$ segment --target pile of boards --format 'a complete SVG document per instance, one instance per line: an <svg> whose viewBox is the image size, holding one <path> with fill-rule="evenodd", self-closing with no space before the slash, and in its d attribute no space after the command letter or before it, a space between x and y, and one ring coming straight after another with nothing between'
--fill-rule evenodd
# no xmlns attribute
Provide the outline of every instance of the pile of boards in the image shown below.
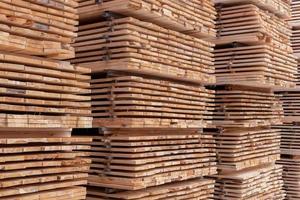
<svg viewBox="0 0 300 200"><path fill-rule="evenodd" d="M283 113L283 109L275 94L269 89L244 86L230 85L224 85L216 87L215 95L215 101L213 119L213 124L215 128L206 129L205 132L213 136L216 142L216 148L218 168L218 175L213 176L216 180L216 189L214 199L283 199L285 194L282 189L283 182L281 178L282 172L282 167L275 164L276 160L280 159L280 130L271 128L272 125L281 124Z"/></svg>
<svg viewBox="0 0 300 200"><path fill-rule="evenodd" d="M215 65L217 84L234 83L238 82L241 84L250 86L255 84L259 84L265 87L291 87L295 86L297 67L297 63L293 54L290 38L292 34L291 29L287 21L275 12L273 12L274 9L285 8L288 4L284 1L272 1L268 2L262 1L252 1L218 0L217 37L216 42L217 46L215 52ZM273 2L277 6L272 8Z"/></svg>
<svg viewBox="0 0 300 200"><path fill-rule="evenodd" d="M87 184L87 171L89 170L90 160L87 153L78 151L79 150L87 150L91 147L83 144L90 142L91 138L61 137L63 136L51 137L17 137L5 137L0 136L0 199L11 200L43 200L41 199L53 200L57 199L64 200L70 199L75 200L80 200L85 199L86 193L85 187L78 185L83 185Z"/></svg>
<svg viewBox="0 0 300 200"><path fill-rule="evenodd" d="M99 1L79 0L80 23L78 29L78 36L74 45L76 58L70 60L75 66L90 68L92 72L91 92L86 95L91 95L92 112L94 129L79 130L75 135L93 137L90 153L92 160L88 184L88 200L113 199L141 200L146 199L158 200L189 199L205 200L213 198L215 179L206 177L217 174L216 163L215 142L212 136L203 133L202 128L211 126L214 96L214 91L206 88L205 85L215 84L213 49L214 45L210 39L216 35L215 26L216 11L212 0L195 1L143 0L115 0Z"/></svg>
<svg viewBox="0 0 300 200"><path fill-rule="evenodd" d="M214 199L230 200L253 199L284 199L286 195L283 189L283 180L282 175L285 169L280 163L276 163L280 158L280 146L281 130L279 126L283 126L285 104L280 100L279 95L274 93L274 89L288 89L296 87L297 62L291 46L292 29L286 20L290 17L289 1L281 0L262 1L254 0L247 1L227 0L216 0L217 16L217 33L215 53L215 68L216 80L214 109L212 118L214 127L204 130L209 134L213 135L216 141L216 148L218 168L218 175L213 176L216 181Z"/></svg>
<svg viewBox="0 0 300 200"><path fill-rule="evenodd" d="M298 190L299 186L300 179L299 175L300 169L299 162L300 148L299 150L300 139L299 135L300 131L299 126L299 116L300 90L299 85L300 81L299 70L299 35L300 31L299 10L300 6L299 1L293 0L291 4L292 12L292 16L288 23L292 26L292 38L291 40L294 54L298 61L298 73L296 74L297 78L296 82L297 86L296 88L282 89L278 90L277 92L283 105L284 113L284 124L275 126L276 129L280 129L281 133L281 159L277 163L283 166L283 172L284 188L286 191L287 199L300 199L300 194Z"/></svg>
<svg viewBox="0 0 300 200"><path fill-rule="evenodd" d="M86 187L90 161L86 152L90 147L86 144L90 142L92 138L77 138L71 137L71 129L79 127L91 127L90 97L82 95L90 92L90 76L86 74L91 70L73 65L63 59L69 59L75 56L74 48L71 44L75 40L78 21L78 16L76 8L79 3L75 0L66 1L56 0L43 1L39 0L1 0L0 7L0 111L0 200L82 200L86 198Z"/></svg>
<svg viewBox="0 0 300 200"><path fill-rule="evenodd" d="M74 55L74 48L70 45L76 35L75 30L78 23L78 16L75 8L77 4L76 1L38 1L34 0L16 1L4 0L0 2L0 38L0 85L1 101L0 127L27 127L31 128L52 127L70 128L90 126L90 119L87 117L90 113L90 103L86 102L91 98L79 95L89 91L89 83L90 77L82 74L88 73L89 69L73 66L69 62L58 60L61 59L72 58Z"/></svg>
<svg viewBox="0 0 300 200"><path fill-rule="evenodd" d="M186 199L189 197L205 199L212 196L214 181L212 180L198 178L209 175L216 174L216 164L215 145L211 135L205 135L198 129L193 130L189 129L139 129L91 129L88 133L80 130L76 133L82 136L88 135L92 137L91 149L89 153L92 160L89 179L88 194L88 199L101 199L107 197L119 199L141 199L145 198L156 199L160 199L164 198L168 199L179 198ZM176 189L174 193L169 194L167 191L172 188ZM162 192L151 192L157 190Z"/></svg>

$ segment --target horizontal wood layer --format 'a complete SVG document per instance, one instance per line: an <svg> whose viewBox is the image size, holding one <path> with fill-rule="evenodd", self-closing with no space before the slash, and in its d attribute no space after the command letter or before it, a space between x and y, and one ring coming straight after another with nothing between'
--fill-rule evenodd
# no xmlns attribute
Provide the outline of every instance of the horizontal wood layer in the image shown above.
<svg viewBox="0 0 300 200"><path fill-rule="evenodd" d="M156 0L152 1L148 0L104 0L97 4L94 0L80 0L78 9L79 15L81 21L86 21L97 18L102 15L105 11L109 11L121 14L127 16L131 16L141 20L151 22L166 28L198 37L215 37L214 22L216 12L214 6L213 1L209 0L193 1L195 0L180 2L182 1L160 0Z"/></svg>
<svg viewBox="0 0 300 200"><path fill-rule="evenodd" d="M31 55L43 56L58 59L66 59L74 57L74 50L71 44L76 36L76 25L78 25L78 16L76 8L79 4L75 1L58 1L52 0L48 1L32 0L3 0L0 4L0 50L15 52Z"/></svg>
<svg viewBox="0 0 300 200"><path fill-rule="evenodd" d="M213 122L216 126L225 127L249 127L266 126L278 124L282 124L283 115L283 111L282 104L274 93L266 90L257 91L255 88L251 88L242 86L237 86L229 85L222 88L217 89L215 93L215 101L213 115Z"/></svg>
<svg viewBox="0 0 300 200"><path fill-rule="evenodd" d="M243 170L232 173L221 175L217 175L215 193L214 199L233 200L233 199L246 200L251 200L260 199L264 200L271 199L284 199L285 193L282 188L283 184L282 178L282 166L278 165L271 164L269 165L261 165L256 167Z"/></svg>
<svg viewBox="0 0 300 200"><path fill-rule="evenodd" d="M202 134L198 130L191 131L177 129L169 130L159 129L155 131L140 129L128 129L125 131L112 131L106 134L100 134L92 135L93 139L91 146L90 154L92 159L92 163L90 171L89 182L89 186L104 188L112 188L126 190L138 190L150 187L183 180L215 174L216 170L214 143L211 136ZM90 135L85 132L84 136Z"/></svg>
<svg viewBox="0 0 300 200"><path fill-rule="evenodd" d="M91 68L94 73L103 71L112 70L124 71L139 74L153 75L157 77L188 81L201 84L215 83L213 61L213 44L200 39L163 28L150 23L140 21L129 17L115 19L112 23L109 20L96 23L79 26L78 37L74 45L76 53L76 58L70 61L83 67Z"/></svg>
<svg viewBox="0 0 300 200"><path fill-rule="evenodd" d="M84 138L58 137L44 138L36 137L32 138L23 136L23 138L1 138L0 141L0 181L0 199L65 199L68 197L74 199L82 199L86 193L85 189L78 186L87 184L88 171L91 160L87 158L88 154L84 152L79 152L79 150L87 151L91 147L85 144L90 142L92 138ZM69 193L63 195L64 191Z"/></svg>
<svg viewBox="0 0 300 200"><path fill-rule="evenodd" d="M205 126L204 120L209 118L208 114L212 111L208 106L213 99L213 91L205 89L204 87L150 78L124 75L103 78L94 78L91 83L92 115L94 118L94 123L101 123L106 127L124 127L134 127L138 126L143 127L151 126L156 127L161 127L166 125L172 127L201 127Z"/></svg>
<svg viewBox="0 0 300 200"><path fill-rule="evenodd" d="M214 137L216 141L216 147L218 163L218 168L224 171L234 171L257 166L262 164L274 162L280 158L280 131L275 129L274 130L269 127L260 127L258 128L253 128L233 129L229 128L221 131L210 132Z"/></svg>
<svg viewBox="0 0 300 200"><path fill-rule="evenodd" d="M210 179L204 179L198 178L194 179L185 181L180 181L173 183L148 188L134 191L117 191L113 193L109 193L105 192L105 188L92 187L88 187L88 193L87 200L92 200L103 199L108 198L114 200L119 200L123 199L132 200L157 200L161 199L172 200L175 198L182 199L205 200L213 197L214 185L214 180Z"/></svg>

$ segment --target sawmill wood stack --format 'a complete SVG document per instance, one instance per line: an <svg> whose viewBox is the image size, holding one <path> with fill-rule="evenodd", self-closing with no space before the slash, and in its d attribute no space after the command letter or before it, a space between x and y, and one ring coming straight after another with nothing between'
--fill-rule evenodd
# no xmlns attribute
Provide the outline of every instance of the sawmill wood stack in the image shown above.
<svg viewBox="0 0 300 200"><path fill-rule="evenodd" d="M98 129L91 129L89 133L78 131L79 135L93 137L93 141L91 145L90 155L92 160L89 179L88 199L104 198L106 196L118 199L142 199L146 198L153 199L173 199L175 195L179 198L185 199L190 196L196 199L205 199L212 196L213 192L213 180L204 179L200 177L216 174L216 164L215 145L211 135L204 135L200 129L111 129L98 132ZM175 193L168 193L172 188L176 189ZM159 192L151 192L157 190Z"/></svg>
<svg viewBox="0 0 300 200"><path fill-rule="evenodd" d="M247 1L225 0L217 0L218 5L217 34L217 38L215 42L217 46L215 51L217 84L235 84L237 83L249 86L259 84L263 87L272 88L287 88L295 86L297 69L297 63L291 45L291 36L292 34L291 27L285 19L289 16L289 12L284 12L285 9L289 10L289 5L288 1L275 0L269 1Z"/></svg>
<svg viewBox="0 0 300 200"><path fill-rule="evenodd" d="M296 156L300 155L300 127L298 123L296 122L292 123L286 123L282 125L275 126L275 128L276 128L281 130L281 153L283 154L292 155L296 155Z"/></svg>
<svg viewBox="0 0 300 200"><path fill-rule="evenodd" d="M114 19L109 19L96 23L79 26L78 37L74 45L76 52L76 58L71 60L73 64L78 64L82 67L91 68L93 73L111 70L124 71L161 77L199 83L215 83L213 63L213 44L197 38L163 28L153 24L145 22L129 17Z"/></svg>
<svg viewBox="0 0 300 200"><path fill-rule="evenodd" d="M78 25L78 17L76 9L77 4L76 1L57 1L53 0L51 1L29 0L2 0L0 3L1 12L0 13L0 49L9 52L17 52L22 54L43 56L56 59L66 59L74 56L74 50L70 43L73 41L76 36L76 25Z"/></svg>
<svg viewBox="0 0 300 200"><path fill-rule="evenodd" d="M217 173L216 166L215 143L211 135L207 135L202 132L203 127L211 126L214 91L204 88L208 84L215 84L213 51L214 45L211 41L216 34L215 25L216 12L212 0L190 1L150 0L108 0L99 2L84 0L79 0L79 7L80 23L78 29L78 36L75 40L74 48L76 57L70 60L72 64L91 69L92 76L90 93L91 97L93 124L95 128L104 127L107 131L103 132L79 131L81 136L93 136L91 152L92 163L90 173L88 187L88 200L113 199L149 199L153 200L166 199L193 199L202 200L212 198L214 190L214 179L205 177Z"/></svg>
<svg viewBox="0 0 300 200"><path fill-rule="evenodd" d="M216 90L215 93L215 101L213 115L213 122L216 126L224 128L225 127L230 127L235 128L267 126L271 125L280 124L282 120L283 116L283 111L282 106L280 102L276 97L276 95L268 89L252 88L244 86L227 85L218 87Z"/></svg>
<svg viewBox="0 0 300 200"><path fill-rule="evenodd" d="M22 138L22 133L17 133L18 137L14 136L7 136L3 137L4 133L1 133L0 142L0 199L11 200L24 200L59 199L63 200L72 199L76 200L85 199L86 191L84 187L77 185L86 185L90 160L87 153L78 151L83 150L87 151L90 147L84 144L90 142L91 138L78 138L58 136L56 137L33 137L27 136Z"/></svg>
<svg viewBox="0 0 300 200"><path fill-rule="evenodd" d="M214 37L216 32L214 28L216 13L214 6L213 1L209 0L193 1L183 1L161 0L149 1L151 0L100 0L98 4L93 0L79 0L79 6L78 10L81 21L85 21L90 19L94 19L101 16L104 12L108 11L118 13L126 16L130 16L144 21L151 22L165 28L177 31L189 35L193 35L199 37Z"/></svg>
<svg viewBox="0 0 300 200"><path fill-rule="evenodd" d="M241 170L246 168L253 167L266 163L271 163L280 158L280 131L269 127L258 127L254 128L249 128L245 129L235 128L226 128L219 130L209 130L214 137L216 141L216 148L218 163L218 169L222 171L228 171Z"/></svg>
<svg viewBox="0 0 300 200"><path fill-rule="evenodd" d="M283 166L283 171L284 187L286 191L287 198L285 199L294 200L299 199L300 197L299 187L300 175L300 160L299 156L291 155L282 155L282 157L280 161L277 163Z"/></svg>
<svg viewBox="0 0 300 200"><path fill-rule="evenodd" d="M177 83L172 81L168 81L144 77L140 77L128 75L114 75L104 74L108 78L94 77L91 82L92 94L92 108L94 120L93 121L94 126L115 127L153 127L168 128L172 127L179 128L201 128L206 126L207 122L203 120L210 118L211 112L211 108L207 106L210 105L213 97L213 91L205 89L204 87Z"/></svg>
<svg viewBox="0 0 300 200"><path fill-rule="evenodd" d="M90 142L91 138L71 138L71 128L91 126L90 107L90 97L82 95L90 92L90 76L84 74L91 73L89 69L72 65L63 59L72 59L75 55L74 47L70 44L75 40L78 21L77 7L79 3L75 0L0 0L0 94L0 200L82 200L86 198L86 187L89 167L91 162L86 151L90 148L86 144Z"/></svg>
<svg viewBox="0 0 300 200"><path fill-rule="evenodd" d="M262 165L260 166L246 169L241 171L237 171L233 173L221 175L218 176L216 182L216 190L215 194L214 199L223 200L255 200L259 199L261 200L280 199L284 199L285 195L285 191L281 190L283 183L281 179L282 173L282 167L278 165Z"/></svg>

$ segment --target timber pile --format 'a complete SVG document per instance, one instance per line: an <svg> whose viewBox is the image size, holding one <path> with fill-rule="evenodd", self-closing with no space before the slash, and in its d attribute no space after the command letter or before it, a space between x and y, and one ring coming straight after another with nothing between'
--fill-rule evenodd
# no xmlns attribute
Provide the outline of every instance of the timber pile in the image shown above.
<svg viewBox="0 0 300 200"><path fill-rule="evenodd" d="M290 18L291 14L290 5L291 0L214 0L215 4L220 5L226 4L227 5L239 5L252 4L257 6L262 9L269 11L271 13L273 13L281 18L286 19ZM293 0L296 1L298 0Z"/></svg>
<svg viewBox="0 0 300 200"><path fill-rule="evenodd" d="M259 199L261 200L280 199L284 199L285 193L282 189L283 181L281 180L282 172L282 166L278 165L270 164L272 165L263 165L228 174L220 175L216 176L216 190L214 199L225 200L255 200Z"/></svg>
<svg viewBox="0 0 300 200"><path fill-rule="evenodd" d="M216 42L217 46L215 51L216 55L216 72L217 84L234 84L238 81L240 85L247 85L249 86L259 84L263 87L285 88L294 87L295 85L297 70L297 63L291 45L291 37L292 33L291 28L282 16L289 16L286 11L286 15L279 14L282 10L289 9L288 1L271 1L267 3L264 1L255 1L217 0L216 3L219 3L219 10L217 24L218 31ZM286 9L279 10L281 7Z"/></svg>
<svg viewBox="0 0 300 200"><path fill-rule="evenodd" d="M282 157L280 161L277 163L283 166L283 172L284 188L286 191L287 195L286 199L293 200L299 199L300 197L299 187L300 179L300 161L299 156L287 155L282 155Z"/></svg>
<svg viewBox="0 0 300 200"><path fill-rule="evenodd" d="M210 179L202 178L196 178L196 179L166 184L162 186L152 187L146 189L142 189L138 191L113 191L109 193L105 192L105 189L94 188L94 187L89 188L87 200L98 200L102 198L104 199L117 200L143 200L147 199L156 200L165 199L163 200L186 199L190 199L205 200L213 198L214 186L214 180Z"/></svg>
<svg viewBox="0 0 300 200"><path fill-rule="evenodd" d="M87 101L91 98L79 95L90 91L90 77L82 74L89 72L88 69L73 66L67 62L52 60L44 58L23 55L14 53L0 52L0 78L1 82L0 84L1 102L0 107L1 111L0 118L0 127L28 127L32 128L55 127L63 128L82 127L90 127L90 117L84 117L90 115L90 103L86 103L81 101Z"/></svg>
<svg viewBox="0 0 300 200"><path fill-rule="evenodd" d="M97 23L93 23L79 26L78 36L74 45L76 53L76 58L71 60L72 63L77 64L83 67L91 68L93 73L97 73L109 70L126 71L132 73L136 73L150 75L163 78L168 78L199 83L215 83L215 78L211 75L214 73L213 62L213 44L197 38L166 29L150 23L145 22L129 17L124 17L111 20L107 19Z"/></svg>
<svg viewBox="0 0 300 200"><path fill-rule="evenodd" d="M106 197L110 199L172 199L176 198L187 199L190 197L197 199L205 199L212 196L213 192L213 181L201 177L216 174L216 164L215 145L212 136L203 134L201 130L181 129L109 129L99 133L96 129L95 133L91 132L78 133L84 136L94 137L90 153L92 161L89 178L88 199L102 199ZM177 189L174 192L170 193L173 189Z"/></svg>
<svg viewBox="0 0 300 200"><path fill-rule="evenodd" d="M283 116L283 111L282 106L280 102L276 97L273 92L267 89L263 89L257 90L257 88L242 86L226 85L220 87L216 89L215 94L215 101L213 115L213 123L218 127L227 127L238 128L266 126L278 124L282 124L281 123Z"/></svg>
<svg viewBox="0 0 300 200"><path fill-rule="evenodd" d="M74 50L70 43L73 41L76 36L76 25L78 25L78 17L76 9L78 4L75 0L65 1L58 1L50 0L52 1L29 0L2 0L0 4L1 11L0 12L0 51L17 52L22 54L42 56L57 59L66 59L74 57Z"/></svg>
<svg viewBox="0 0 300 200"><path fill-rule="evenodd" d="M278 91L278 93L280 100L282 103L284 111L284 121L287 122L297 122L299 121L300 111L300 88L299 87L292 89L288 89L280 91Z"/></svg>
<svg viewBox="0 0 300 200"><path fill-rule="evenodd" d="M253 128L246 128L242 129L238 128L226 128L212 132L216 141L216 148L218 163L218 169L222 171L236 171L251 167L254 167L263 164L275 162L276 160L280 159L280 131L269 127L257 127Z"/></svg>
<svg viewBox="0 0 300 200"><path fill-rule="evenodd" d="M204 87L186 84L180 84L176 82L137 76L104 74L108 78L99 77L93 77L91 84L92 92L91 96L92 100L93 122L94 126L115 127L153 127L168 128L172 127L177 128L200 128L205 127L207 123L203 120L210 118L211 113L209 105L213 99L213 91L205 89Z"/></svg>
<svg viewBox="0 0 300 200"><path fill-rule="evenodd" d="M297 70L297 63L292 54L281 50L268 44L263 44L259 45L246 46L240 45L233 45L230 47L215 49L215 69L218 84L222 84L238 82L244 85L262 84L268 86L274 86L291 87L295 86Z"/></svg>
<svg viewBox="0 0 300 200"><path fill-rule="evenodd" d="M79 0L79 6L78 10L81 21L85 21L90 19L94 19L103 15L103 13L107 11L137 18L144 21L151 22L160 26L186 34L201 37L215 37L215 19L216 13L213 2L212 0L190 1L154 0L156 1L144 0L110 0L100 1L97 3L93 0Z"/></svg>
<svg viewBox="0 0 300 200"><path fill-rule="evenodd" d="M35 137L27 136L22 138L18 132L17 137L3 137L3 132L0 141L0 200L39 200L43 199L52 200L68 200L66 199L78 200L85 199L86 193L86 189L82 186L87 183L87 179L90 160L87 153L78 151L83 150L87 151L90 147L84 144L92 140L88 138L64 137L60 136L50 137Z"/></svg>

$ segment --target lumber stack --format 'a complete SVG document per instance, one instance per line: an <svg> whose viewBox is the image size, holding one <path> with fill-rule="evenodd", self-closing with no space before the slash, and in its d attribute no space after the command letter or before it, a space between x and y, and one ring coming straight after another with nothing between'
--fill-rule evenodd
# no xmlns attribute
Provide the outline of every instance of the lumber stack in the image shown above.
<svg viewBox="0 0 300 200"><path fill-rule="evenodd" d="M216 114L216 124L219 130L210 130L216 140L217 148L217 157L219 174L215 176L216 182L214 199L236 199L240 200L245 199L284 199L285 194L282 188L283 183L282 178L282 166L273 164L280 158L280 134L279 130L273 129L269 125L280 123L283 112L281 107L273 92L266 90L244 87L246 86L229 86L231 87L216 89L216 112L220 113L221 119Z"/></svg>
<svg viewBox="0 0 300 200"><path fill-rule="evenodd" d="M201 83L215 83L215 78L211 75L214 73L213 62L213 44L209 42L171 30L160 27L156 25L135 19L131 17L123 17L115 19L107 18L100 22L80 25L79 28L78 37L74 45L76 53L76 58L71 60L71 62L80 66L90 68L93 73L111 70L149 75L157 77Z"/></svg>
<svg viewBox="0 0 300 200"><path fill-rule="evenodd" d="M103 15L103 13L107 11L133 17L156 24L162 27L180 32L189 35L193 35L199 37L215 37L214 21L216 13L213 2L209 0L193 1L182 1L160 0L153 1L147 0L107 0L103 1L83 0L79 0L79 5L78 10L81 21L86 21L94 19Z"/></svg>
<svg viewBox="0 0 300 200"><path fill-rule="evenodd" d="M77 138L71 137L71 129L78 127L91 127L90 97L82 95L90 92L90 82L89 69L71 65L68 61L62 60L72 58L76 55L71 44L75 40L78 21L77 7L79 3L75 0L1 0L0 7L0 107L0 200L7 200L82 200L86 198L86 190L84 186L87 182L90 160L86 152L90 147L86 144L92 140L88 138Z"/></svg>
<svg viewBox="0 0 300 200"><path fill-rule="evenodd" d="M167 199L180 198L185 199L189 197L200 199L206 199L206 197L212 197L214 180L204 179L200 177L216 174L216 166L215 145L211 135L205 135L198 129L193 130L189 129L139 129L107 129L103 131L96 129L83 132L80 129L77 134L85 136L89 136L93 138L91 145L90 155L92 160L89 179L88 195L88 199L101 199L106 197L120 199L142 199L146 198L153 199ZM168 193L172 188L176 189L173 194ZM156 193L151 193L156 190L163 190Z"/></svg>
<svg viewBox="0 0 300 200"><path fill-rule="evenodd" d="M172 127L179 128L186 128L205 127L207 123L204 119L209 119L210 107L207 106L211 103L213 96L213 91L205 89L204 87L185 84L180 84L175 82L144 77L125 75L120 75L105 74L107 78L95 78L91 81L92 113L94 126L115 127L129 127L133 128L140 127L153 127L168 128Z"/></svg>
<svg viewBox="0 0 300 200"><path fill-rule="evenodd" d="M76 10L78 3L75 1L50 1L28 0L24 1L18 0L14 1L4 0L0 3L0 69L1 73L0 77L1 83L0 85L1 101L0 127L15 127L38 128L54 127L59 128L90 127L90 104L83 101L88 101L91 97L81 96L89 91L89 83L90 77L84 74L89 73L89 70L81 67L76 67L65 61L60 60L75 57L74 49L71 44L76 36L76 26L78 23L78 16Z"/></svg>
<svg viewBox="0 0 300 200"><path fill-rule="evenodd" d="M281 190L283 183L281 179L282 173L282 167L278 165L262 165L255 168L243 170L228 174L220 175L217 180L216 186L216 190L215 194L214 199L225 200L254 200L258 199L263 200L276 199L284 199L285 195L285 191Z"/></svg>
<svg viewBox="0 0 300 200"><path fill-rule="evenodd" d="M298 199L300 198L299 187L299 179L300 181L299 173L300 169L299 156L295 155L282 155L282 157L278 163L279 164L283 166L283 171L284 187L286 191L287 195L287 198L285 199Z"/></svg>
<svg viewBox="0 0 300 200"><path fill-rule="evenodd" d="M297 67L296 57L293 55L293 51L291 45L291 39L292 33L291 28L285 18L289 16L289 5L287 1L277 0L267 1L246 1L224 0L218 0L217 38L215 42L217 45L215 52L216 65L216 76L218 84L233 84L238 81L241 84L249 86L259 84L267 88L274 87L287 88L295 86Z"/></svg>
<svg viewBox="0 0 300 200"><path fill-rule="evenodd" d="M206 177L216 174L216 162L215 143L212 136L203 133L202 129L211 125L214 91L204 86L215 84L213 51L214 45L210 39L216 35L215 26L216 11L212 0L191 1L149 0L111 0L101 1L79 0L78 5L80 21L78 28L78 35L73 46L75 50L75 58L70 59L71 63L91 70L91 91L85 94L91 96L93 126L97 130L78 130L78 136L93 136L90 153L92 161L88 184L88 200L113 199L129 199L133 200L144 199L169 199L196 199L201 200L213 198L215 180Z"/></svg>
<svg viewBox="0 0 300 200"><path fill-rule="evenodd" d="M0 144L0 177L1 181L0 188L0 199L11 200L21 199L24 200L58 199L65 200L70 199L78 200L85 199L86 193L86 189L79 185L85 185L87 182L87 178L90 160L87 153L78 151L79 150L88 150L90 147L84 144L92 140L89 138L66 137L57 135L53 137L46 136L37 137L33 135L26 135L19 131L16 135L3 137L4 133L1 131ZM39 134L43 134L42 130Z"/></svg>

